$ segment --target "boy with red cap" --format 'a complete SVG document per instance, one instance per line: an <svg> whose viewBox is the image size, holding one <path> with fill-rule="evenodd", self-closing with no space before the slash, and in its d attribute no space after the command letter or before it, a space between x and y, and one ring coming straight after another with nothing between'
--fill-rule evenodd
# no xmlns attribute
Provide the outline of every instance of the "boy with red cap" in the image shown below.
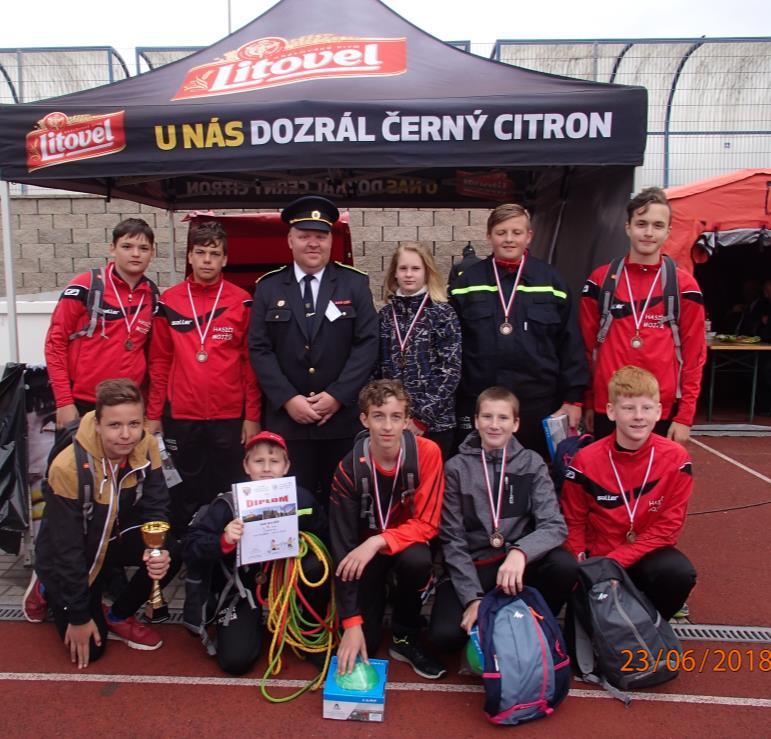
<svg viewBox="0 0 771 739"><path fill-rule="evenodd" d="M193 520L184 543L184 559L191 573L199 573L207 567L212 571L212 594L219 594L225 584L224 570L237 579L232 591L244 593L233 608L225 602L216 617L216 654L220 667L229 674L240 675L249 671L259 657L262 644L262 612L254 597L261 568L259 564L236 566L236 548L244 533L244 521L234 514L232 496L225 494L219 496ZM247 441L242 467L251 480L267 480L286 476L290 465L286 442L280 435L263 430ZM308 490L298 486L296 490L300 530L311 532L323 540L327 539L327 515ZM328 596L328 585L304 589L304 596L318 615L325 615ZM300 563L308 580L317 583L323 572L323 563L309 549ZM188 624L191 628L200 624Z"/></svg>

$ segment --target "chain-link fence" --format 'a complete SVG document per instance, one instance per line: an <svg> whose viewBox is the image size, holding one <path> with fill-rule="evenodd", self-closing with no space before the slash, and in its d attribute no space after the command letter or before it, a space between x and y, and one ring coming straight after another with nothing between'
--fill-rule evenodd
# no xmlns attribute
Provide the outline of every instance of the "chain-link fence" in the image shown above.
<svg viewBox="0 0 771 739"><path fill-rule="evenodd" d="M589 41L497 41L491 58L510 64L549 73L602 82L645 86L649 93L648 138L644 165L637 170L637 187L679 185L738 169L771 166L771 38L706 39L640 39Z"/></svg>

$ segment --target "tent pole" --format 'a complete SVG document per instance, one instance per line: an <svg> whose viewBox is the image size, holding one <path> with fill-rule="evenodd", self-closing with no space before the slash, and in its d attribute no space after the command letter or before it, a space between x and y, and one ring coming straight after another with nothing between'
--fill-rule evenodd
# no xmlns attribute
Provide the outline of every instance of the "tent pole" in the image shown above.
<svg viewBox="0 0 771 739"><path fill-rule="evenodd" d="M171 264L172 274L173 272L172 284L177 281L177 273L178 275L175 239L175 233L174 214L172 210L167 210L167 221L168 227L170 248Z"/></svg>
<svg viewBox="0 0 771 739"><path fill-rule="evenodd" d="M0 180L0 211L2 218L2 228L3 256L5 268L6 295L8 324L9 348L9 360L15 363L19 362L19 351L16 301L15 278L13 270L12 239L10 197L9 183L5 180Z"/></svg>

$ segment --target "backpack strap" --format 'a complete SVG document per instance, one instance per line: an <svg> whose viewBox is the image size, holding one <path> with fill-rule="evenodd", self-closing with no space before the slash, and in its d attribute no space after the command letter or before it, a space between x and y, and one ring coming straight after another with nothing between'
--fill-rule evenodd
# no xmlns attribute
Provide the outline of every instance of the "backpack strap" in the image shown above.
<svg viewBox="0 0 771 739"><path fill-rule="evenodd" d="M367 524L370 529L375 530L379 527L375 515L374 501L372 492L374 488L372 481L373 472L370 466L370 438L367 430L358 434L355 440L353 450L353 462L354 484L355 489L361 492L360 518L367 520ZM394 484L399 483L401 488L400 499L401 504L410 506L411 514L414 515L414 495L420 483L419 474L419 464L416 438L412 432L405 430L402 437L404 452L404 462L400 470L399 480L394 480Z"/></svg>
<svg viewBox="0 0 771 739"><path fill-rule="evenodd" d="M90 269L90 284L87 297L86 310L88 317L88 323L83 327L69 336L70 341L83 336L88 338L92 337L95 332L99 317L103 315L103 298L105 287L105 271L104 267L99 267Z"/></svg>
<svg viewBox="0 0 771 739"><path fill-rule="evenodd" d="M78 495L81 506L83 517L83 531L85 537L88 532L88 526L94 515L94 494L93 459L76 439L73 439L73 444L77 474L78 486Z"/></svg>
<svg viewBox="0 0 771 739"><path fill-rule="evenodd" d="M596 362L596 358L599 347L606 339L613 319L613 315L611 311L611 306L618 283L619 278L624 265L624 256L615 258L609 265L600 292L598 303L600 318L599 326L593 351L593 362Z"/></svg>
<svg viewBox="0 0 771 739"><path fill-rule="evenodd" d="M664 315L662 319L662 323L668 323L672 332L675 355L678 365L676 384L676 400L682 399L682 378L683 358L680 332L679 328L680 308L680 295L676 264L670 256L662 255L662 292L664 299Z"/></svg>

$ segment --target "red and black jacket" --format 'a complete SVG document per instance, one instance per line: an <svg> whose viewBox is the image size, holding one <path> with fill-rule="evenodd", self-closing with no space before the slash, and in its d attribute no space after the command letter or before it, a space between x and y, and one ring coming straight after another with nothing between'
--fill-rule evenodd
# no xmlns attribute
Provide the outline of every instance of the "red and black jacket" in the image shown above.
<svg viewBox="0 0 771 739"><path fill-rule="evenodd" d="M199 284L191 277L163 292L154 325L150 353L150 390L146 417L153 420L160 419L167 399L172 418L192 420L219 420L243 418L259 422L261 392L250 364L246 342L250 314L251 298L244 290L227 281L209 285ZM221 283L223 287L204 344L207 360L202 363L195 358L201 347L188 292L189 285L199 327L204 331L208 323Z"/></svg>

